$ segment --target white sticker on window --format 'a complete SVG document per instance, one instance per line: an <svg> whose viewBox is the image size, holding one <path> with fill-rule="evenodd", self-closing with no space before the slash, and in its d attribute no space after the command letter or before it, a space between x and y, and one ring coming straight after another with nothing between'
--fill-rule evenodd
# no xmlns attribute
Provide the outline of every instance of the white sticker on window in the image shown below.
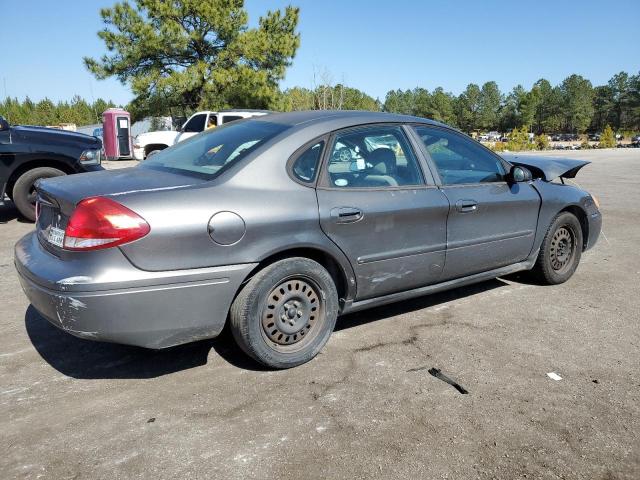
<svg viewBox="0 0 640 480"><path fill-rule="evenodd" d="M119 128L126 128L128 127L128 123L127 119L119 119Z"/></svg>
<svg viewBox="0 0 640 480"><path fill-rule="evenodd" d="M336 186L343 187L348 185L348 181L346 179L340 178L338 179L336 179L335 182L334 182Z"/></svg>

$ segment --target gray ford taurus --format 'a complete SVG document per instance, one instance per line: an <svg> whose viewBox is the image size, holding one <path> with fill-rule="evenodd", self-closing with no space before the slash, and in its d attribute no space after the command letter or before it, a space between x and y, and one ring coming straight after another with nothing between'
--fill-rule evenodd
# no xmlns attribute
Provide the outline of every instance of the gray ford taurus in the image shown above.
<svg viewBox="0 0 640 480"><path fill-rule="evenodd" d="M35 308L53 324L81 338L160 348L217 336L228 320L237 343L253 358L273 368L293 367L314 358L328 340L338 315L529 269L543 283L558 284L572 277L583 251L595 245L602 224L596 199L587 192L564 182L588 162L574 160L500 157L468 137L444 125L420 118L382 113L322 111L276 114L234 123L204 133L161 152L135 168L50 179L38 183L37 229L16 243L15 262L24 291Z"/></svg>

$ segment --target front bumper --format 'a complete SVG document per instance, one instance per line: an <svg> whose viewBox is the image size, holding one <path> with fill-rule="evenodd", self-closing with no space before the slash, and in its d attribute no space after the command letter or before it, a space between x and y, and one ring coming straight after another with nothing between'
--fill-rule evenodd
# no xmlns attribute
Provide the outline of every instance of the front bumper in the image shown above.
<svg viewBox="0 0 640 480"><path fill-rule="evenodd" d="M133 157L135 160L142 161L144 160L144 148L140 147L136 148L135 146L133 149Z"/></svg>
<svg viewBox="0 0 640 480"><path fill-rule="evenodd" d="M165 272L149 272L135 269L117 249L107 252L111 264L97 271L93 261L91 255L79 256L72 261L60 259L44 249L33 232L20 239L15 248L15 263L23 290L36 310L54 325L78 337L157 349L217 336L224 326L231 303L242 282L257 264L247 264Z"/></svg>
<svg viewBox="0 0 640 480"><path fill-rule="evenodd" d="M587 215L588 219L588 238L586 242L585 250L592 248L596 243L600 235L602 227L602 215L600 211L596 210L595 212L592 212Z"/></svg>

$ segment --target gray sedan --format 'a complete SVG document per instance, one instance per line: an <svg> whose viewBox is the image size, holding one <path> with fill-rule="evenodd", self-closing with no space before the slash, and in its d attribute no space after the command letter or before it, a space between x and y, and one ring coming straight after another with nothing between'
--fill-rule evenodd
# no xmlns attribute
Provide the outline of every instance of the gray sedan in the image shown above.
<svg viewBox="0 0 640 480"><path fill-rule="evenodd" d="M420 118L382 113L324 111L276 114L238 122L201 134L155 155L136 168L49 179L38 184L37 229L16 243L15 262L23 288L34 307L53 324L78 337L160 349L218 335L228 320L237 343L252 358L277 369L295 366L312 359L328 341L338 315L526 270L546 284L558 284L572 277L583 251L593 246L601 229L601 217L595 197L563 180L572 177L588 162L530 157L504 159L466 136L442 124Z"/></svg>

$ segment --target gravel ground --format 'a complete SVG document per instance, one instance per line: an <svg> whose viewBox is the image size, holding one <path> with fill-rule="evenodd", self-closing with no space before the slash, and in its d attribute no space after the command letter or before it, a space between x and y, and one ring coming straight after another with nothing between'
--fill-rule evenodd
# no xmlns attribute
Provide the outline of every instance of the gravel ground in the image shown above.
<svg viewBox="0 0 640 480"><path fill-rule="evenodd" d="M163 478L276 479L355 478L501 478L640 479L640 266L640 149L552 153L594 161L579 174L577 181L601 199L605 231L596 248L586 253L575 276L566 284L553 287L534 286L517 276L342 317L328 346L314 361L289 371L266 371L244 358L226 332L217 339L158 352L79 340L52 327L29 306L18 284L12 258L14 241L34 227L17 219L13 209L0 209L0 288L3 293L0 320L0 478L98 479ZM426 372L430 367L438 367L470 391L466 396ZM563 380L550 380L548 372L557 372Z"/></svg>

